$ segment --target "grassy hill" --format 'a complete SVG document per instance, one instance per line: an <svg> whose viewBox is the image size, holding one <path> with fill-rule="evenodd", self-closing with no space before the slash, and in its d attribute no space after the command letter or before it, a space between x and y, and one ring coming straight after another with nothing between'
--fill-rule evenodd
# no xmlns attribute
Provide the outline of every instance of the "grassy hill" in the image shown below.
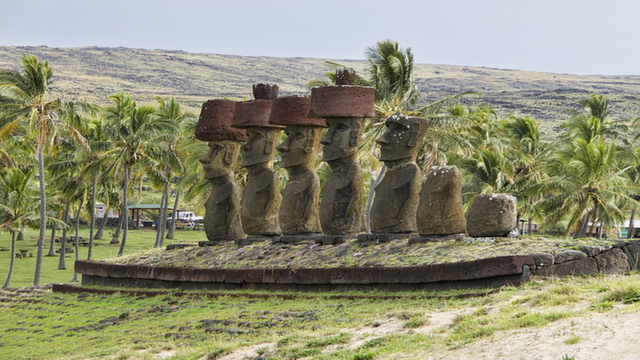
<svg viewBox="0 0 640 360"><path fill-rule="evenodd" d="M152 103L155 96L174 96L196 114L204 100L214 98L252 98L251 85L258 82L278 83L281 95L305 94L309 92L305 85L309 80L320 77L327 71L323 59L255 57L209 54L197 54L178 51L91 47L80 48L10 47L0 47L0 68L19 69L21 55L33 54L44 60L48 60L54 71L53 89L55 96L70 100L84 100L103 105L108 104L108 96L119 91L129 92L139 102ZM490 104L503 116L511 114L534 117L541 122L541 128L546 138L553 138L560 123L567 119L564 110L578 107L576 101L593 93L603 94L609 97L612 118L635 118L640 116L640 75L618 76L576 75L445 65L417 64L416 77L426 103L465 91L478 91L483 95L466 100L469 105ZM367 63L363 60L333 60L364 73Z"/></svg>

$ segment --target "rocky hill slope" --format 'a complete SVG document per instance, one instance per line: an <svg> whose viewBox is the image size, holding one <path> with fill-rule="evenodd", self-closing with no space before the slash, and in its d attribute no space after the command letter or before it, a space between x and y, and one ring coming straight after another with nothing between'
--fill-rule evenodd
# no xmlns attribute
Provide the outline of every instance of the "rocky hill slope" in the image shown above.
<svg viewBox="0 0 640 360"><path fill-rule="evenodd" d="M258 82L279 83L282 95L303 94L308 92L306 85L309 80L323 76L327 69L324 64L325 59L255 57L209 54L197 54L178 51L91 47L80 48L16 47L0 46L0 69L19 69L21 55L33 54L49 62L54 71L53 88L56 96L71 100L84 100L103 105L108 103L108 96L119 91L129 92L137 100L146 103L153 102L155 96L174 96L189 109L197 113L202 102L211 98L251 98L251 85ZM640 116L640 75L618 76L585 76L445 65L417 64L416 78L424 95L423 102L428 103L465 91L478 91L482 95L465 100L468 105L489 104L498 110L500 117L512 114L535 117L542 123L541 128L546 138L554 138L559 124L568 117L564 112L567 108L578 108L577 101L595 92L609 96L612 118L635 118ZM354 68L362 74L366 68L366 60L331 60Z"/></svg>

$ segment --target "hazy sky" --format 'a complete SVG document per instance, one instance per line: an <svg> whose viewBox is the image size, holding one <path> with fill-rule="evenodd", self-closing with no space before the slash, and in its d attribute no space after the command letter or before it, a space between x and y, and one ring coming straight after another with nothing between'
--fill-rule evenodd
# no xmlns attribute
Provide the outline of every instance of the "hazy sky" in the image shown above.
<svg viewBox="0 0 640 360"><path fill-rule="evenodd" d="M391 0L227 0L1 0L3 16L0 25L0 45L23 46L46 45L52 47L115 46L175 50L202 53L287 57L312 57L328 59L365 59L365 49L386 38L398 41L402 47L411 47L417 63L461 65L578 74L640 75L640 1L634 0Z"/></svg>

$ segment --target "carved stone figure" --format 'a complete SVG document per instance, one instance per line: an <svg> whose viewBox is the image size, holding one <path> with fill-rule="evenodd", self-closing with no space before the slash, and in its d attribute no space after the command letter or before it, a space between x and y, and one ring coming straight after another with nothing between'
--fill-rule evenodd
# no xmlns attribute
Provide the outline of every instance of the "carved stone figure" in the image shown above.
<svg viewBox="0 0 640 360"><path fill-rule="evenodd" d="M482 194L478 194L474 199L467 216L467 228L469 236L474 237L479 237L508 236L513 230L517 228L516 199L514 196L503 194L494 194L490 195Z"/></svg>
<svg viewBox="0 0 640 360"><path fill-rule="evenodd" d="M282 201L279 212L279 218L281 229L284 235L283 241L287 239L297 240L294 236L303 236L316 235L321 233L318 205L320 188L319 179L314 170L314 165L321 134L322 127L326 126L323 119L311 119L306 117L309 101L309 97L289 96L274 99L269 123L276 125L285 125L286 139L276 147L281 157L281 166L285 168L289 175L289 180L282 194Z"/></svg>
<svg viewBox="0 0 640 360"><path fill-rule="evenodd" d="M422 174L416 163L417 152L428 127L428 122L427 118L400 116L391 116L386 119L387 131L375 141L380 145L380 160L384 162L387 167L386 173L375 189L375 195L370 214L371 232L375 234L409 234L417 231L416 216L422 182Z"/></svg>
<svg viewBox="0 0 640 360"><path fill-rule="evenodd" d="M461 175L459 169L454 166L433 166L423 184L420 194L420 200L417 211L417 220L418 232L424 240L442 240L455 237L453 235L464 236L466 229L466 221L462 202Z"/></svg>
<svg viewBox="0 0 640 360"><path fill-rule="evenodd" d="M241 165L247 169L247 181L242 193L241 206L241 218L244 231L255 240L260 240L259 237L269 237L281 235L278 214L281 201L279 179L278 175L272 168L275 155L275 151L283 126L273 125L268 123L271 110L271 99L256 98L256 100L237 103L232 127L246 129L248 140L242 145L243 157ZM254 95L260 97L274 98L277 94L278 85L256 84L254 88Z"/></svg>
<svg viewBox="0 0 640 360"><path fill-rule="evenodd" d="M312 88L309 112L309 117L326 117L328 129L320 141L323 146L323 160L327 162L331 169L331 173L322 190L322 201L320 205L320 217L323 233L322 243L332 244L343 242L347 235L353 236L366 231L366 225L364 217L363 192L364 186L363 173L357 158L357 152L364 126L364 118L375 116L374 101L375 90L370 87L354 86L355 72L351 69L338 69L337 74L337 86L329 86Z"/></svg>
<svg viewBox="0 0 640 360"><path fill-rule="evenodd" d="M241 143L246 137L244 130L234 129L230 127L235 107L235 102L228 100L209 100L203 104L201 114L196 129L196 138L209 142L209 151L199 160L203 165L204 175L212 184L211 194L205 205L206 211L204 219L204 227L209 243L204 242L200 245L211 245L220 241L233 240L244 237L240 216L240 194L233 177Z"/></svg>

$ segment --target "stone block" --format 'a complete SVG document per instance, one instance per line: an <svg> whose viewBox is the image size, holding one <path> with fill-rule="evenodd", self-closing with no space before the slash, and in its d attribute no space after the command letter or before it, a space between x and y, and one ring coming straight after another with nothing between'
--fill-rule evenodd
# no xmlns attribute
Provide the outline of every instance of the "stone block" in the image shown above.
<svg viewBox="0 0 640 360"><path fill-rule="evenodd" d="M580 259L587 257L587 256L584 252L576 250L565 250L555 255L554 259L554 263L557 264Z"/></svg>
<svg viewBox="0 0 640 360"><path fill-rule="evenodd" d="M625 245L621 248L627 257L628 262L631 270L640 270L640 245L636 242L630 242Z"/></svg>
<svg viewBox="0 0 640 360"><path fill-rule="evenodd" d="M464 234L466 231L466 221L462 202L461 179L461 174L457 167L453 166L443 166L441 167L433 167L427 176L423 184L420 194L420 200L417 212L417 218L418 232L422 237L431 236L438 236L458 234Z"/></svg>
<svg viewBox="0 0 640 360"><path fill-rule="evenodd" d="M586 257L586 254L585 257L577 260L574 260L561 263L557 263L551 266L541 268L533 271L531 274L543 276L551 276L560 277L573 275L572 276L594 275L598 274L598 267L595 259L591 257Z"/></svg>
<svg viewBox="0 0 640 360"><path fill-rule="evenodd" d="M612 248L612 246L608 245L586 245L580 247L580 251L584 252L587 256L593 257L608 250Z"/></svg>
<svg viewBox="0 0 640 360"><path fill-rule="evenodd" d="M535 269L539 269L541 268L550 266L554 264L554 257L552 254L546 253L536 253L531 255L535 263Z"/></svg>
<svg viewBox="0 0 640 360"><path fill-rule="evenodd" d="M597 262L598 269L601 274L618 274L628 272L630 269L627 256L621 249L612 249L595 256L596 264Z"/></svg>
<svg viewBox="0 0 640 360"><path fill-rule="evenodd" d="M495 194L491 195L479 194L475 198L468 213L467 220L467 230L470 237L489 237L493 236L502 237L508 236L511 231L516 228L516 200L514 196L503 194Z"/></svg>

